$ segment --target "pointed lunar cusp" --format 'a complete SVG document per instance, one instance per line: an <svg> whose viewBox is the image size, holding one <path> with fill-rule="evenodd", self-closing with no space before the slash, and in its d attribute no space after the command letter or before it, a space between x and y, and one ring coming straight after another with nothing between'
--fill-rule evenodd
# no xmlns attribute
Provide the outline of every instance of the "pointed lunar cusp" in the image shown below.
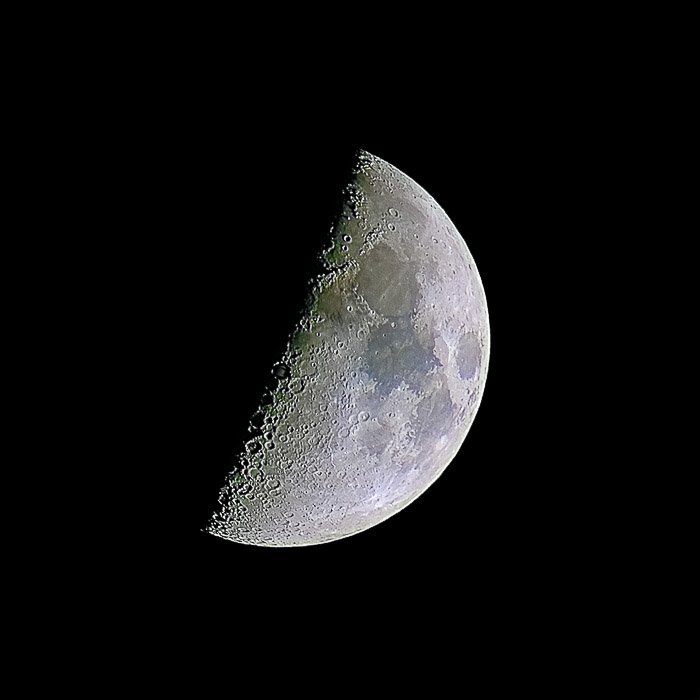
<svg viewBox="0 0 700 700"><path fill-rule="evenodd" d="M457 453L477 412L487 374L490 342L486 300L476 266L460 234L435 200L409 177L376 156L361 151L345 193L343 210L332 230L330 243L322 255L325 272L313 283L307 307L291 334L287 349L273 369L278 385L263 398L250 428L255 436L244 446L220 494L219 505L206 528L209 533L241 543L266 546L298 546L325 543L363 531L400 511L433 483Z"/></svg>

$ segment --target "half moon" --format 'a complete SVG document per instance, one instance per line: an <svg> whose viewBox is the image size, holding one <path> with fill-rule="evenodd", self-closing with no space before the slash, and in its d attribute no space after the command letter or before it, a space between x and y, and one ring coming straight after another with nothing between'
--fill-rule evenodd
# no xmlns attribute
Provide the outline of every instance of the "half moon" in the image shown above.
<svg viewBox="0 0 700 700"><path fill-rule="evenodd" d="M323 252L324 272L314 281L307 307L291 335L286 351L273 370L278 385L265 397L250 424L254 436L246 443L220 495L219 506L207 526L208 533L241 543L266 546L298 546L324 543L361 532L396 514L424 492L451 462L465 439L479 406L488 369L490 338L485 294L475 263L462 237L437 202L408 176L381 159L361 150L346 190L342 212L333 228L330 246Z"/></svg>

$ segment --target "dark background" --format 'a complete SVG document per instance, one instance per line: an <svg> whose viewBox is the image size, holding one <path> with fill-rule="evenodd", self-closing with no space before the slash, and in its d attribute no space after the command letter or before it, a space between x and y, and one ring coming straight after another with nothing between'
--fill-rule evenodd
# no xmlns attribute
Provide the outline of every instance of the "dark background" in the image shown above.
<svg viewBox="0 0 700 700"><path fill-rule="evenodd" d="M417 92L412 102L364 100L349 88L316 103L301 98L295 89L281 99L234 83L230 92L191 85L183 92L149 84L142 102L117 109L95 155L114 160L117 184L109 190L112 260L123 261L113 307L129 332L112 340L124 362L113 368L127 407L115 422L121 462L112 475L122 499L108 514L118 527L106 574L139 611L147 611L166 630L201 620L245 629L262 643L268 625L310 625L332 637L346 630L399 630L434 620L463 632L474 664L557 652L558 641L593 635L606 663L615 664L615 640L670 620L685 634L692 629L694 504L691 473L670 442L659 448L650 440L661 423L657 386L639 393L639 378L648 376L650 356L627 277L629 267L650 265L640 234L649 202L628 175L646 159L629 140L629 120L611 110L613 87L588 102L556 81L539 88L511 67L511 82L464 86L468 99L436 99L439 90ZM402 169L437 199L463 235L477 263L488 298L492 337L490 367L482 404L460 453L438 481L407 509L366 532L326 545L287 549L259 548L224 541L202 532L275 362L283 351L338 205L340 192L358 146ZM655 315L654 301L645 296L644 312Z"/></svg>
<svg viewBox="0 0 700 700"><path fill-rule="evenodd" d="M6 599L24 634L9 645L33 663L22 682L129 684L129 694L145 675L162 695L162 683L192 678L197 698L212 676L232 691L269 693L273 680L292 693L374 695L377 677L393 690L400 680L438 697L540 697L542 685L564 699L591 685L584 697L601 697L615 675L614 698L637 697L627 685L647 686L651 668L659 667L660 698L681 697L670 690L686 665L697 688L698 637L697 394L693 381L697 362L696 163L692 41L682 36L683 18L640 12L562 12L494 7L491 19L474 10L455 18L405 8L385 18L373 7L347 6L320 24L318 8L264 6L261 20L235 7L229 20L163 11L150 22L145 11L91 19L37 15L10 50L7 108L18 123L5 129L6 148L21 155L8 169L10 209L4 238L9 312L26 320L27 332L7 327L6 343L27 348L27 367L6 363L7 382L18 381L28 407L8 401L8 410L29 428L20 458L6 458L5 474L26 473L31 488L15 489L8 477L4 494L22 513L5 528L6 549L21 540L22 563L6 562L5 578L28 595ZM341 541L309 548L265 549L225 542L202 532L273 364L285 346L357 146L381 156L416 180L445 208L473 253L486 289L492 330L490 370L481 406L461 452L436 483L407 509L377 527ZM214 672L198 668L198 655L214 657ZM34 651L43 644L56 664L53 670ZM322 683L324 668L335 674L334 684Z"/></svg>

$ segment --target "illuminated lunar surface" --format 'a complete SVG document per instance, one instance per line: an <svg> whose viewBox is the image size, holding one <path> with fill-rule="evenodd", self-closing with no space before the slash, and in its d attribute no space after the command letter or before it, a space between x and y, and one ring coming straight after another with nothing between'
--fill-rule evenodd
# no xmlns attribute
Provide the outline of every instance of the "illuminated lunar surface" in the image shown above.
<svg viewBox="0 0 700 700"><path fill-rule="evenodd" d="M474 262L462 237L437 202L415 182L387 162L361 151L345 193L343 211L332 230L331 244L323 253L325 272L314 281L306 309L291 334L286 351L273 370L278 386L264 398L250 425L255 435L246 443L220 495L219 506L207 526L207 532L236 542L266 546L298 546L324 543L366 530L395 514L423 493L439 476L458 452L474 419L483 392L489 357L489 324L484 290Z"/></svg>

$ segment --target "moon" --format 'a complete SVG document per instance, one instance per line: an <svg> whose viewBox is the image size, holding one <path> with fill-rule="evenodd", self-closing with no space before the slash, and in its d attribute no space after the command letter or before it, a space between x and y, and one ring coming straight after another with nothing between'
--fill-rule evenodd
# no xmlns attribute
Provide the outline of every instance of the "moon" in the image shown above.
<svg viewBox="0 0 700 700"><path fill-rule="evenodd" d="M364 531L393 516L417 498L438 478L460 449L480 404L488 368L490 336L486 298L477 267L461 235L436 201L412 179L380 158L360 150L344 195L342 211L332 229L328 247L322 252L323 272L312 282L308 302L278 363L271 369L277 386L264 396L250 426L251 433L225 483L206 531L219 537L244 544L279 547L322 544Z"/></svg>

